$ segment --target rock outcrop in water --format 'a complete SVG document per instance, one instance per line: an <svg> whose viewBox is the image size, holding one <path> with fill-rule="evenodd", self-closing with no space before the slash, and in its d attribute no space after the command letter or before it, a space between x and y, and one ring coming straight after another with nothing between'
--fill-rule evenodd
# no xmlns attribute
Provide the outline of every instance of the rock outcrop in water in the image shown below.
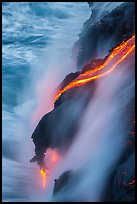
<svg viewBox="0 0 137 204"><path fill-rule="evenodd" d="M96 89L96 81L93 81L80 87L76 87L63 93L61 97L56 101L54 110L44 116L39 123L32 135L32 138L35 145L35 152L37 156L35 160L41 165L47 148L58 148L62 154L64 152L69 148L72 143L79 126L79 119L81 118L86 107L93 95ZM96 59L100 53L106 54L111 49L134 34L134 21L135 11L133 2L128 2L121 5L105 16L98 22L92 25L90 18L85 24L82 32L80 35L79 40L74 47L73 51L78 49L78 62L77 60L78 69L82 67L81 71L74 73L68 75L60 85L61 89L77 77L81 73L93 68L102 63L106 59ZM134 133L135 129L134 124L134 99L126 107L126 111L123 115L129 136L127 142L127 144L116 167L110 177L106 186L106 193L102 199L103 200L113 202L135 202L135 183L134 179L135 175L134 168L135 164L134 151ZM54 195L61 191L62 188L67 188L67 183L76 178L76 172L73 176L73 172L66 172L56 182L54 190ZM77 200L77 198L66 197L65 201ZM130 68L134 68L134 61ZM134 81L134 74L132 74L133 78Z"/></svg>

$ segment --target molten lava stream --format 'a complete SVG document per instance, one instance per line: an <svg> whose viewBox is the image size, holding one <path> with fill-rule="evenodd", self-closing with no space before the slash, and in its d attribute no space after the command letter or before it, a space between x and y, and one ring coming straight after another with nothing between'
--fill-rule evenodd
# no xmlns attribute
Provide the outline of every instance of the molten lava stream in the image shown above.
<svg viewBox="0 0 137 204"><path fill-rule="evenodd" d="M52 172L58 162L60 161L61 157L58 152L57 150L53 149L49 149L51 148L47 149L46 154L46 163L48 163L48 169L45 169L45 170L41 168L40 171L40 173L42 177L42 184L43 188L45 188L47 183L47 177L48 179L47 175L48 177Z"/></svg>
<svg viewBox="0 0 137 204"><path fill-rule="evenodd" d="M87 71L81 74L80 75L78 78L82 76L86 76L90 74L92 74L102 69L107 65L108 65L108 64L111 60L112 59L126 46L129 42L130 41L135 38L135 35L133 35L132 38L131 38L124 42L124 41L118 46L114 48L111 54L109 55L104 63L105 64L103 64L96 68L92 70Z"/></svg>
<svg viewBox="0 0 137 204"><path fill-rule="evenodd" d="M46 176L46 171L44 171L41 167L40 172L42 176L42 185L44 189L46 185L46 180L47 174Z"/></svg>
<svg viewBox="0 0 137 204"><path fill-rule="evenodd" d="M91 81L102 77L109 74L113 71L114 71L118 64L120 63L129 56L129 54L133 52L135 48L135 36L134 34L131 38L126 41L121 43L121 44L114 48L110 55L107 57L106 61L102 65L98 67L93 70L88 71L84 73L80 74L80 76L78 77L61 90L57 94L55 97L54 102L56 102L61 95L66 91L71 89L75 87L81 86Z"/></svg>

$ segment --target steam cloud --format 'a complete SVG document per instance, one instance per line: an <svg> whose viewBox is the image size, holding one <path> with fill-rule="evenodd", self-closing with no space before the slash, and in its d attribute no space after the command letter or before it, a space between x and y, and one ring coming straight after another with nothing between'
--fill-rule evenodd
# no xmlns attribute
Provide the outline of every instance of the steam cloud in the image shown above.
<svg viewBox="0 0 137 204"><path fill-rule="evenodd" d="M79 175L76 181L73 177L69 185L58 193L55 200L64 201L68 200L73 201L93 201L97 202L100 201L103 195L107 181L110 175L114 170L123 150L125 146L125 141L129 133L124 128L123 116L123 112L122 112L129 103L134 97L134 82L131 78L131 72L127 77L127 73L129 73L129 68L131 65L123 63L122 65L119 65L117 71L106 77L98 81L96 93L95 93L88 106L81 121L80 127L75 140L67 154L57 168L54 173L56 178L60 176L64 172L68 170L73 170Z"/></svg>

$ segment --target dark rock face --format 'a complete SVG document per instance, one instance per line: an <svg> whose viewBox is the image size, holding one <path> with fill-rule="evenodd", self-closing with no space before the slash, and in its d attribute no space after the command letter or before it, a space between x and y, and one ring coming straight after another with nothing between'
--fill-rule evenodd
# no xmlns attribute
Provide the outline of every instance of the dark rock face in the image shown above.
<svg viewBox="0 0 137 204"><path fill-rule="evenodd" d="M128 39L135 31L134 18L135 20L135 11L134 2L127 2L114 9L112 12L105 16L99 21L94 24L92 24L93 18L92 14L90 18L86 23L85 26L82 33L81 33L78 41L74 47L74 52L78 51L75 47L79 48L77 56L78 56L77 66L78 70L85 65L92 59L99 58L107 54L110 49L120 43L124 40ZM102 53L102 56L100 56L100 53Z"/></svg>
<svg viewBox="0 0 137 204"><path fill-rule="evenodd" d="M135 180L134 182L135 176L135 170L134 172L135 166L135 156L134 151L131 155L130 153L127 159L126 159L124 163L123 163L117 168L112 187L112 194L111 200L115 202L134 202L135 200ZM134 144L133 146L132 144L130 148L134 149Z"/></svg>
<svg viewBox="0 0 137 204"><path fill-rule="evenodd" d="M68 85L69 83L79 76L80 72L81 71L73 73L68 74L65 78L61 83L59 86L59 89L61 89Z"/></svg>
<svg viewBox="0 0 137 204"><path fill-rule="evenodd" d="M92 60L91 60L89 64L85 65L82 69L81 73L83 73L89 70L95 69L97 67L103 64L105 61L104 59L94 59Z"/></svg>
<svg viewBox="0 0 137 204"><path fill-rule="evenodd" d="M85 30L86 24L88 27L88 23L90 23L90 26L94 24L99 21L105 16L109 14L111 11L123 3L121 2L113 2L113 4L110 2L88 2L89 6L91 9L91 15L89 19L84 24L85 27L84 28Z"/></svg>
<svg viewBox="0 0 137 204"><path fill-rule="evenodd" d="M60 90L64 88L66 86L72 81L79 76L80 72L81 71L76 71L78 72L68 74L65 78L59 85L56 90ZM61 101L59 98L54 104L54 107L58 107L56 106L60 105Z"/></svg>
<svg viewBox="0 0 137 204"><path fill-rule="evenodd" d="M35 145L35 154L37 155L38 159L38 164L42 164L43 158L47 148L57 148L62 152L66 151L71 144L74 138L74 136L77 130L79 122L78 117L79 119L82 115L88 101L89 95L87 95L84 92L84 96L82 100L78 91L78 94L77 91L78 87L75 91L70 91L72 94L69 93L68 97L66 92L62 98L58 100L59 102L55 105L57 106L53 110L42 117L32 135L32 138ZM62 104L62 100L64 101ZM65 102L64 100L65 97Z"/></svg>
<svg viewBox="0 0 137 204"><path fill-rule="evenodd" d="M87 105L94 94L96 90L96 81L93 81L80 87L77 87L67 91L56 101L54 110L47 114L41 119L33 133L32 137L35 147L36 160L40 166L43 161L45 152L47 148L58 148L61 153L67 151L72 143L75 135L79 127L79 122ZM102 51L108 53L108 51L119 43L128 38L131 37L134 32L134 2L129 2L123 4L104 17L93 25L90 24L90 20L85 24L85 28L81 34L77 45L79 50L78 53L78 69L84 65L86 65L78 72L69 74L58 87L63 88L73 80L78 77L80 73L93 69L103 63L105 59L95 59L98 55L98 47L100 52ZM127 145L122 154L117 166L111 174L106 187L106 193L102 199L103 200L109 202L135 202L135 184L133 180L135 173L134 143L135 138L133 133L135 132L134 121L134 115L135 105L133 99L125 108L123 118L125 121L125 126L129 135L128 139L126 142ZM73 174L72 170L63 173L57 181L56 179L53 195L56 200L56 195L62 191L62 189L69 189L71 182L77 177L77 173ZM64 201L80 201L78 198L70 197L67 194ZM130 72L134 67L134 63L132 63ZM132 73L132 80L134 80L134 73ZM60 197L57 201L62 201Z"/></svg>
<svg viewBox="0 0 137 204"><path fill-rule="evenodd" d="M73 171L70 170L65 172L59 177L60 178L55 180L55 184L53 194L53 196L56 196L57 193L63 189L65 185L67 185L72 178Z"/></svg>

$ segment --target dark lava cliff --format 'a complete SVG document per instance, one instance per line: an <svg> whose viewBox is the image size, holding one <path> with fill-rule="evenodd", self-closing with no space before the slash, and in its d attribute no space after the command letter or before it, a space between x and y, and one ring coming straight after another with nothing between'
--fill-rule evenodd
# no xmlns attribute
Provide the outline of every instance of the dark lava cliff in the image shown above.
<svg viewBox="0 0 137 204"><path fill-rule="evenodd" d="M79 40L74 45L73 51L77 57L77 68L79 71L69 74L60 85L60 89L64 87L82 73L97 66L105 60L105 58L112 49L124 40L126 40L134 34L135 28L135 10L133 2L127 2L122 4L110 12L106 11L98 22L97 20L93 25L92 21L95 16L97 11L93 13L84 25L82 32L79 36ZM87 105L94 95L96 88L96 80L79 87L76 87L63 93L55 103L54 109L50 112L42 117L32 135L32 138L35 145L35 152L36 156L31 161L36 161L41 165L47 148L58 148L61 153L62 154L68 150L72 143L75 137L75 135L79 127L79 120L82 116ZM133 91L132 97L123 108L122 116L124 121L125 128L129 135L126 141L126 144L122 153L117 163L110 175L105 188L106 189L101 201L120 202L135 202L135 161L134 148L135 136L134 138L135 127L134 120L135 122L134 113L135 108L134 105L134 89ZM73 181L77 179L77 172L68 171L55 181L54 193L55 201L82 201L75 197L67 196L61 200L56 199L56 195L60 193L63 188L67 189L71 185L73 189ZM134 56L130 67L131 80L134 81Z"/></svg>
<svg viewBox="0 0 137 204"><path fill-rule="evenodd" d="M76 56L76 51L78 56L77 65L78 69L81 69L83 65L87 64L91 59L99 58L99 57L107 54L109 49L111 49L119 43L128 38L133 32L134 34L135 27L134 23L135 15L135 7L133 2L127 2L122 4L118 7L113 10L109 13L106 9L102 14L103 16L100 21L96 21L98 20L98 18L96 19L97 14L92 13L90 17L84 25L82 33L79 35L79 39L76 43L73 50ZM96 7L95 13L99 12L100 8L99 6L98 10ZM93 24L94 20L96 22Z"/></svg>

